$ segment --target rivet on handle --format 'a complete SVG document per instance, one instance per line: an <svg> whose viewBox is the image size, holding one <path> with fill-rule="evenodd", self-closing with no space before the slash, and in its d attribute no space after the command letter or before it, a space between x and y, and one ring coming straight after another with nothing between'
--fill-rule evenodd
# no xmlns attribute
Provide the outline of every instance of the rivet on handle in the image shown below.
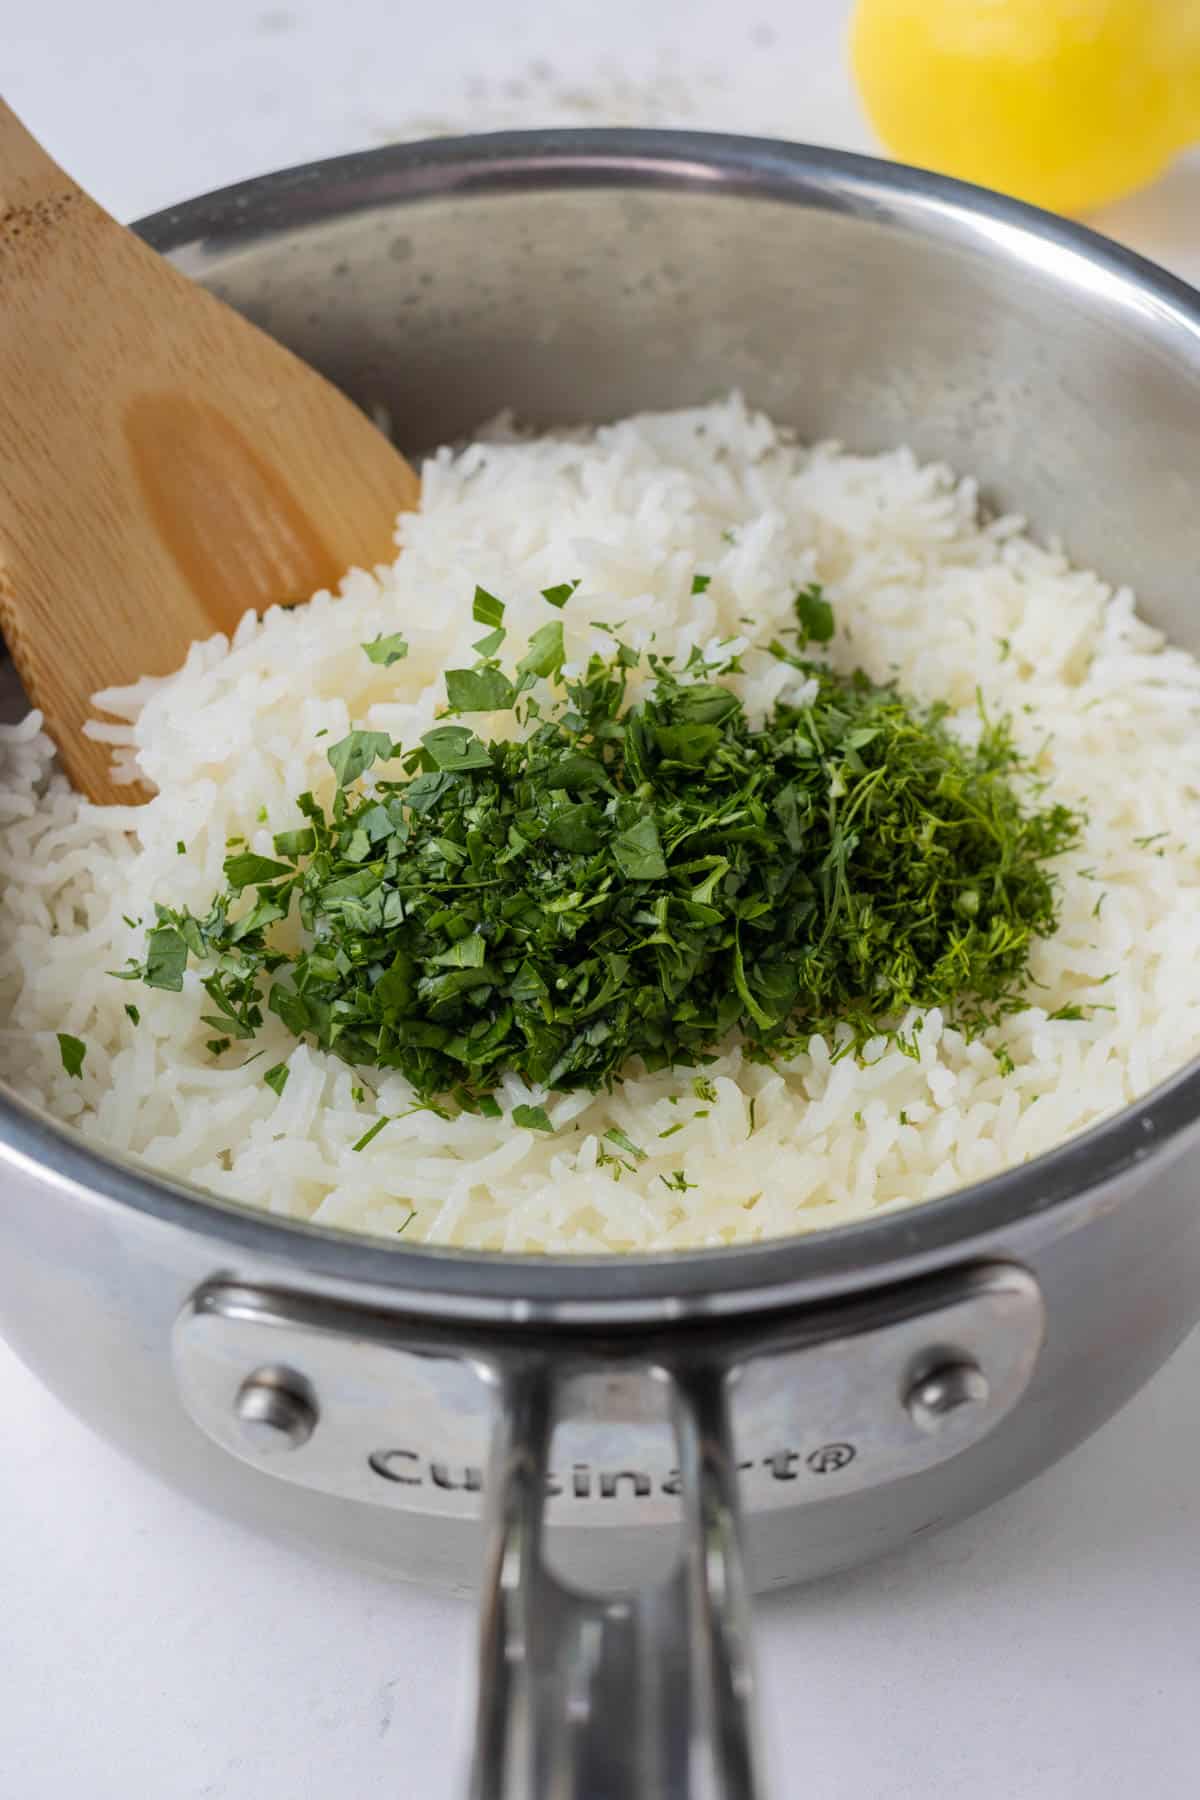
<svg viewBox="0 0 1200 1800"><path fill-rule="evenodd" d="M238 1391L235 1407L241 1437L261 1454L271 1455L299 1449L310 1439L318 1421L318 1410L309 1385L302 1376L287 1368L264 1366L247 1378Z"/></svg>
<svg viewBox="0 0 1200 1800"><path fill-rule="evenodd" d="M989 1399L990 1387L986 1377L974 1362L963 1359L943 1363L913 1383L908 1392L905 1403L913 1422L924 1432L932 1433L940 1430L947 1420L962 1409L982 1406Z"/></svg>

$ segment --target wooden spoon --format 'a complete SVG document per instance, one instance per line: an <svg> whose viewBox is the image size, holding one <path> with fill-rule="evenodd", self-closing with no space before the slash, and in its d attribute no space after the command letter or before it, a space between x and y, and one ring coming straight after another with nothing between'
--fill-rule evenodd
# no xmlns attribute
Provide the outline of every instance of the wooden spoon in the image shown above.
<svg viewBox="0 0 1200 1800"><path fill-rule="evenodd" d="M172 267L103 211L61 171L0 100L0 626L31 701L40 708L73 783L97 802L144 798L143 791L112 783L107 749L81 733L97 689L178 668L192 640L232 630L246 610L299 601L336 582L349 567L393 560L396 515L418 504L419 482L411 467L350 401L286 350Z"/></svg>

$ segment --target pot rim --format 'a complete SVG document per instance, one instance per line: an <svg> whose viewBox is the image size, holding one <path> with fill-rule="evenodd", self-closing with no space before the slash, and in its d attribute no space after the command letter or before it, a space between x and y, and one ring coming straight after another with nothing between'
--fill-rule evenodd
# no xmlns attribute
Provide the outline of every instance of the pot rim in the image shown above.
<svg viewBox="0 0 1200 1800"><path fill-rule="evenodd" d="M522 1323L633 1324L763 1309L787 1301L824 1298L942 1261L1106 1187L1124 1172L1175 1152L1200 1115L1199 1058L1133 1105L1024 1165L934 1200L809 1235L713 1249L580 1257L486 1253L395 1242L284 1218L218 1198L92 1145L80 1135L0 1089L0 1167L50 1184L63 1197L125 1211L203 1237L228 1255L252 1256L313 1280L375 1295L415 1312ZM140 220L133 229L195 275L215 253L326 218L459 194L587 187L704 189L854 214L1055 274L1068 287L1085 288L1144 329L1173 337L1172 354L1200 357L1200 295L1180 280L1082 226L953 179L855 154L765 139L695 132L611 129L504 132L390 146L284 169L198 197Z"/></svg>

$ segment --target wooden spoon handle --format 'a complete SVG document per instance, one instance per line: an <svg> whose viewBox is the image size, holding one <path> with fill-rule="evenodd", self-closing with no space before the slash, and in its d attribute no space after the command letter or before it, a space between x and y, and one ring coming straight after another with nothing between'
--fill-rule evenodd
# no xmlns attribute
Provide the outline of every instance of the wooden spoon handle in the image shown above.
<svg viewBox="0 0 1200 1800"><path fill-rule="evenodd" d="M76 196L81 192L26 129L0 97L0 220L7 231L13 215L21 209L62 196Z"/></svg>

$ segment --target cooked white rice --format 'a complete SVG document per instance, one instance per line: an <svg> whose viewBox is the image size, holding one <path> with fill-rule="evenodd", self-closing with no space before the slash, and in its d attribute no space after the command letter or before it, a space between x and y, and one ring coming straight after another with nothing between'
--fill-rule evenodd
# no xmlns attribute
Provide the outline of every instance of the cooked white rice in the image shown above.
<svg viewBox="0 0 1200 1800"><path fill-rule="evenodd" d="M0 1072L13 1088L88 1136L227 1197L331 1225L492 1250L585 1252L719 1244L826 1227L933 1196L1032 1157L1142 1094L1200 1049L1200 666L1136 617L1133 598L1030 541L1017 520L981 521L974 485L900 451L870 458L799 446L735 399L707 409L638 418L588 434L480 443L427 464L422 512L401 521L399 560L295 611L245 618L234 639L197 644L176 676L99 696L99 707L129 725L101 728L159 787L145 808L94 808L71 793L34 714L0 736ZM1034 955L1035 1005L971 1045L930 1011L919 1026L919 1061L879 1045L834 1063L825 1041L782 1068L746 1064L734 1043L706 1070L717 1099L701 1103L685 1070L629 1078L611 1095L542 1095L509 1078L501 1101L547 1101L554 1137L473 1116L396 1118L360 1153L352 1148L379 1114L403 1114L412 1094L393 1073L354 1099L355 1074L335 1059L294 1044L272 1016L250 1063L214 1065L197 973L178 995L122 984L106 973L142 950L143 936L122 917L148 917L155 899L203 907L219 887L227 836L270 854L271 832L299 823L292 800L307 787L329 794L326 746L359 724L414 742L445 703L441 670L471 659L475 582L505 598L511 645L546 620L540 588L581 576L565 614L568 654L577 662L609 642L588 620L620 622L628 639L678 653L738 633L764 640L788 620L797 585L818 578L836 603L835 661L951 705L965 735L976 729L977 688L993 713L1012 711L1020 743L1038 747L1051 796L1089 808L1083 846L1063 860L1062 928ZM751 710L767 709L789 676L777 661L750 655L740 687ZM603 1133L615 1125L649 1152L635 1173L601 1162ZM388 670L371 665L359 645L402 626L410 657ZM88 1045L82 1080L65 1074L55 1034L65 1030ZM285 1057L291 1076L278 1099L261 1073ZM1047 1018L1071 1002L1094 1008L1080 1023ZM690 594L694 571L712 573L707 593ZM665 1185L681 1169L690 1188Z"/></svg>

